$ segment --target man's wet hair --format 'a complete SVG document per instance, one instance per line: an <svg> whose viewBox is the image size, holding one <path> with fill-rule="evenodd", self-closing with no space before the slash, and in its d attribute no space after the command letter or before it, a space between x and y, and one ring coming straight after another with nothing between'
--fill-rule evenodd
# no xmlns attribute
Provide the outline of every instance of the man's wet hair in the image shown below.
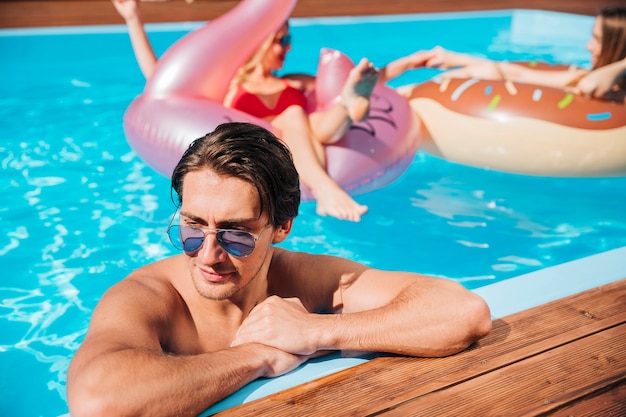
<svg viewBox="0 0 626 417"><path fill-rule="evenodd" d="M174 169L171 180L171 186L178 196L178 205L182 205L182 192L185 176L190 172L209 169L218 175L238 178L254 185L258 191L261 207L261 214L266 211L270 223L276 227L284 224L289 220L297 216L300 199L299 177L290 151L285 144L272 133L265 128L249 123L232 122L219 125L214 131L192 142Z"/></svg>

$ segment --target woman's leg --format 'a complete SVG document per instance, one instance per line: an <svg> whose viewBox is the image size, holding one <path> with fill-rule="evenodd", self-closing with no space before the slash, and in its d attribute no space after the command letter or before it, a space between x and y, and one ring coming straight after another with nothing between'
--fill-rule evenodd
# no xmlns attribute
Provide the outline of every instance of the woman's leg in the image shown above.
<svg viewBox="0 0 626 417"><path fill-rule="evenodd" d="M317 201L317 213L321 215L329 215L343 220L360 221L361 216L367 211L367 206L360 205L349 196L326 172L324 163L320 155L323 150L320 144L315 144L310 129L308 116L302 108L297 106L291 106L271 121L272 125L279 129L281 138L288 146L292 153L295 165L304 184L309 187Z"/></svg>

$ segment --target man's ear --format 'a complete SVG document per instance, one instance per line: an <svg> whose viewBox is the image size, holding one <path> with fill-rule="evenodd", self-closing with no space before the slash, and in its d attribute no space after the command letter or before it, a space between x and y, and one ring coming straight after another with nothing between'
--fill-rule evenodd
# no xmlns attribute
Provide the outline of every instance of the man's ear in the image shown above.
<svg viewBox="0 0 626 417"><path fill-rule="evenodd" d="M274 236L272 242L273 243L279 243L285 240L289 234L292 228L293 222L293 218L289 220L284 224L280 226L278 226L274 232Z"/></svg>

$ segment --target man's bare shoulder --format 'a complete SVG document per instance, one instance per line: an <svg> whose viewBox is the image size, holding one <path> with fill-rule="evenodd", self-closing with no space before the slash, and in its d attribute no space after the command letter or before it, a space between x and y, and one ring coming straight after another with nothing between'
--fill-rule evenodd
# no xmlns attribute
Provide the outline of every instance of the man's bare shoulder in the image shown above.
<svg viewBox="0 0 626 417"><path fill-rule="evenodd" d="M146 265L134 271L124 279L112 286L105 294L100 303L106 309L115 309L120 305L126 305L125 311L136 311L138 315L145 313L155 318L161 315L165 315L181 302L181 298L176 286L175 278L177 274L182 276L185 270L180 257L172 257Z"/></svg>
<svg viewBox="0 0 626 417"><path fill-rule="evenodd" d="M174 257L141 267L108 289L98 303L93 313L87 335L72 362L70 369L73 375L79 373L92 362L107 355L132 349L141 349L145 351L161 352L170 334L167 324L174 311L183 309L181 298L170 278L171 273L176 270L181 262Z"/></svg>
<svg viewBox="0 0 626 417"><path fill-rule="evenodd" d="M288 272L296 276L305 278L310 275L319 276L320 274L334 276L353 273L360 273L367 269L365 265L340 257L329 255L292 251L276 247L270 268L270 272L277 271Z"/></svg>
<svg viewBox="0 0 626 417"><path fill-rule="evenodd" d="M268 275L270 293L285 297L299 297L311 311L328 311L336 309L333 303L337 300L342 287L349 285L361 275L369 267L347 259L334 256L313 254L301 252L297 252L276 248Z"/></svg>
<svg viewBox="0 0 626 417"><path fill-rule="evenodd" d="M173 277L174 271L178 270L179 259L176 257L171 257L139 267L132 272L123 280L119 283L140 284L148 287L157 288L171 282Z"/></svg>

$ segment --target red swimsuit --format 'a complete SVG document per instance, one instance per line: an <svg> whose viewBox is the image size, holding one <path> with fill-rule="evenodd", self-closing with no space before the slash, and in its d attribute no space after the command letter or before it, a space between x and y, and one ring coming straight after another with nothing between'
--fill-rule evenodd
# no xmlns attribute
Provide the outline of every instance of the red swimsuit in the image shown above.
<svg viewBox="0 0 626 417"><path fill-rule="evenodd" d="M282 91L274 108L268 108L258 96L247 91L240 85L237 86L237 90L232 100L231 107L239 110L261 119L281 114L288 106L296 105L306 109L307 101L305 96L302 91L290 85L285 81L285 87Z"/></svg>

